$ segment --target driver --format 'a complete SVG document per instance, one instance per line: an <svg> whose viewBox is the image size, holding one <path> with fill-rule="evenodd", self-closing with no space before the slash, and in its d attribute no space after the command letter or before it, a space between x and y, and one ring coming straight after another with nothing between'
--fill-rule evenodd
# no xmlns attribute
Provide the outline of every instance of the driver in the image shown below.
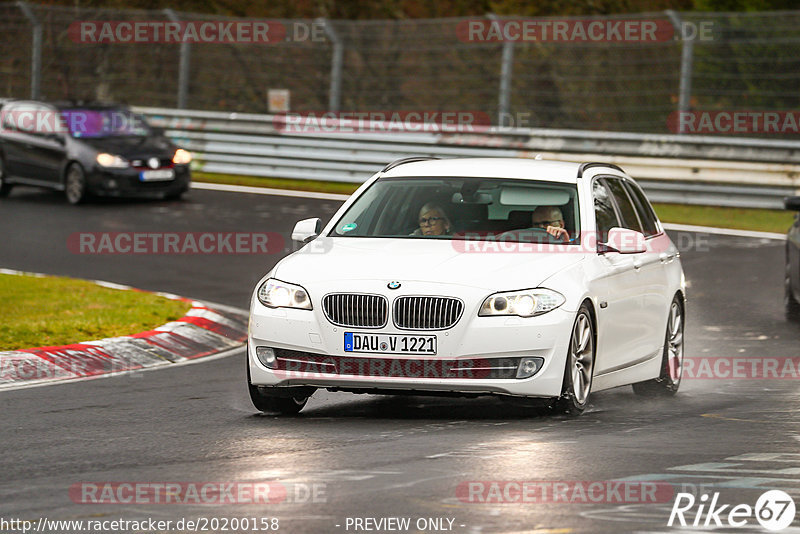
<svg viewBox="0 0 800 534"><path fill-rule="evenodd" d="M547 233L555 238L566 240L570 239L569 233L566 229L566 226L561 209L556 206L538 206L532 214L531 223L533 228L539 228L544 229Z"/></svg>
<svg viewBox="0 0 800 534"><path fill-rule="evenodd" d="M418 220L419 228L410 235L450 235L452 232L452 225L445 211L440 205L433 203L427 203L420 208Z"/></svg>

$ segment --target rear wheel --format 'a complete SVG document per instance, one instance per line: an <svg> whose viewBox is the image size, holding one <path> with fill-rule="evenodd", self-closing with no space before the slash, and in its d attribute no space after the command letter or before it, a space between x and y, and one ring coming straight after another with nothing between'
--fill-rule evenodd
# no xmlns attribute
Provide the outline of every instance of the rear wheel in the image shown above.
<svg viewBox="0 0 800 534"><path fill-rule="evenodd" d="M2 155L0 155L0 197L4 197L8 195L12 187L12 185L7 182L6 177L5 166L5 162Z"/></svg>
<svg viewBox="0 0 800 534"><path fill-rule="evenodd" d="M295 396L285 396L285 393L280 396L269 395L269 388L262 388L252 385L248 359L247 364L247 383L250 397L253 404L256 409L262 412L273 413L277 413L285 415L293 415L299 413L306 405L310 397L309 395L299 394Z"/></svg>
<svg viewBox="0 0 800 534"><path fill-rule="evenodd" d="M67 171L65 183L65 191L66 197L69 203L75 205L84 202L87 196L87 187L85 174L81 166L77 163L73 163L69 167Z"/></svg>
<svg viewBox="0 0 800 534"><path fill-rule="evenodd" d="M681 383L684 354L684 314L683 305L680 298L677 294L672 302L668 319L664 348L662 355L661 373L658 378L640 383L633 384L633 389L636 394L644 396L672 396L677 392Z"/></svg>
<svg viewBox="0 0 800 534"><path fill-rule="evenodd" d="M788 318L792 319L796 319L800 318L800 305L794 296L791 285L791 265L787 254L785 270L784 293L784 297L785 311Z"/></svg>
<svg viewBox="0 0 800 534"><path fill-rule="evenodd" d="M582 413L587 405L591 388L595 358L595 339L593 323L587 306L583 303L574 322L569 346L561 396L556 399L552 405L554 410L571 415L578 415Z"/></svg>

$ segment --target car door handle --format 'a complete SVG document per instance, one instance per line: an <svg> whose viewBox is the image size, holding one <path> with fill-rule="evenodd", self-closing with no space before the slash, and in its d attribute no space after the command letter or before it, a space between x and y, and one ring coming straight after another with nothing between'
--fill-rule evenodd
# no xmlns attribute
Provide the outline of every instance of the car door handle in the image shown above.
<svg viewBox="0 0 800 534"><path fill-rule="evenodd" d="M636 271L638 271L641 269L642 265L642 261L637 259L633 261L633 266Z"/></svg>
<svg viewBox="0 0 800 534"><path fill-rule="evenodd" d="M659 257L660 261L662 264L667 263L669 263L674 260L675 256L674 254L661 253Z"/></svg>

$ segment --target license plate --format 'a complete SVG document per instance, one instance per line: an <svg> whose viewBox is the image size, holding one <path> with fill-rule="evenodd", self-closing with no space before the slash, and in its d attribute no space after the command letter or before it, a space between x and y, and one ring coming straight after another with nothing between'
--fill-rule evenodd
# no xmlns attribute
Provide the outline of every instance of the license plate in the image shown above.
<svg viewBox="0 0 800 534"><path fill-rule="evenodd" d="M437 337L433 335L407 335L385 334L373 334L344 332L344 352L384 353L403 354L420 354L435 355L437 350Z"/></svg>
<svg viewBox="0 0 800 534"><path fill-rule="evenodd" d="M160 169L158 170L149 170L140 172L140 181L166 181L174 179L174 169Z"/></svg>

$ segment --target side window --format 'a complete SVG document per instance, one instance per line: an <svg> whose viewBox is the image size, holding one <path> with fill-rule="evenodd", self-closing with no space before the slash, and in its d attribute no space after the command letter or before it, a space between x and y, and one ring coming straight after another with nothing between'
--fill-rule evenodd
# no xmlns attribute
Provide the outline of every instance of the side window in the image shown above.
<svg viewBox="0 0 800 534"><path fill-rule="evenodd" d="M659 233L659 229L657 221L657 217L651 205L640 188L636 185L625 181L624 185L634 202L638 214L644 230L643 234L647 237L655 235Z"/></svg>
<svg viewBox="0 0 800 534"><path fill-rule="evenodd" d="M608 231L614 227L619 227L620 225L613 203L610 192L600 179L594 181L593 192L595 214L598 236L598 241L603 243L607 242Z"/></svg>
<svg viewBox="0 0 800 534"><path fill-rule="evenodd" d="M631 200L624 188L621 180L617 179L609 178L606 181L618 206L624 227L630 229L644 233L635 209Z"/></svg>

